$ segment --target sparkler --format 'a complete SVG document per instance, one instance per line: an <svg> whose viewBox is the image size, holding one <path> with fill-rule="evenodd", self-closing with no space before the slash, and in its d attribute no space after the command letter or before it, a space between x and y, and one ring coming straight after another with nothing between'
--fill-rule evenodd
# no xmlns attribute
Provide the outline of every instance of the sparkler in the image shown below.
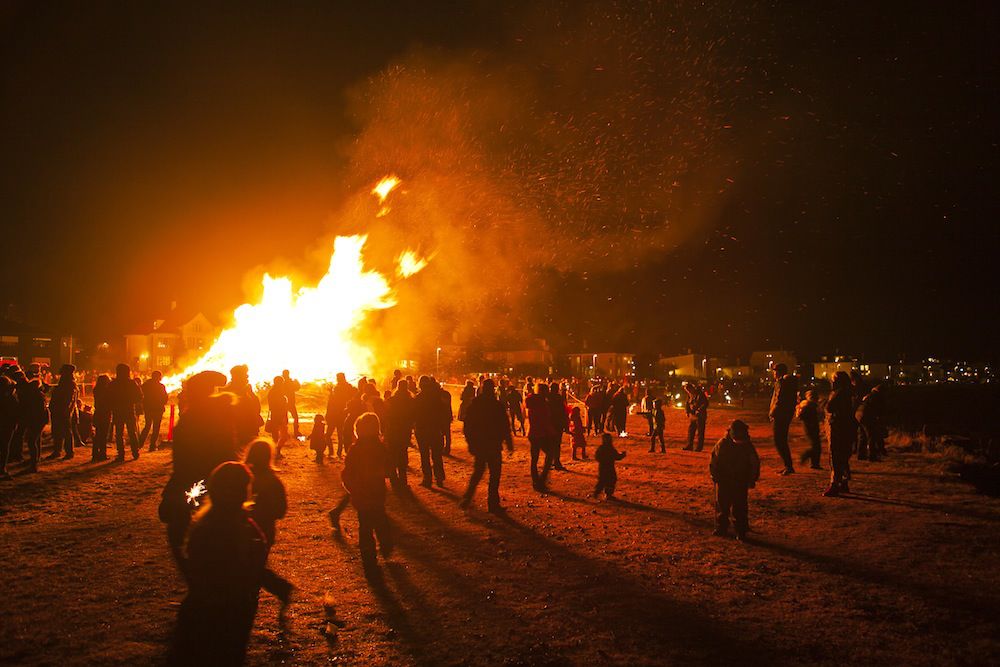
<svg viewBox="0 0 1000 667"><path fill-rule="evenodd" d="M201 499L207 492L204 480L200 480L193 485L190 489L185 492L186 503L196 508L201 505Z"/></svg>

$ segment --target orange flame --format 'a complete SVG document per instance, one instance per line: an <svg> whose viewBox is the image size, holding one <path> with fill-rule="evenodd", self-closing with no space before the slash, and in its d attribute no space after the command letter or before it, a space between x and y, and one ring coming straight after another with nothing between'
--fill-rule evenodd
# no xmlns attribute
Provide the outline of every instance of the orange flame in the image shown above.
<svg viewBox="0 0 1000 667"><path fill-rule="evenodd" d="M358 327L371 312L395 306L395 292L387 276L365 267L362 257L367 235L336 237L327 272L315 286L294 289L288 277L263 276L263 295L257 303L245 303L234 310L232 326L223 331L205 354L181 371L163 380L170 390L178 389L184 379L204 370L214 370L226 373L235 365L247 363L254 383L261 384L289 368L294 377L306 382L332 379L338 371L352 377L372 372L376 354L358 336ZM410 250L399 255L397 273L403 279L426 267L427 262ZM386 177L371 191L383 190L386 194L400 181L394 177ZM391 180L392 186L379 187Z"/></svg>
<svg viewBox="0 0 1000 667"><path fill-rule="evenodd" d="M390 212L391 208L385 204L386 200L390 192L398 186L401 181L396 175L389 175L384 177L372 188L371 193L375 195L379 198L379 202L381 206L376 217L382 217Z"/></svg>

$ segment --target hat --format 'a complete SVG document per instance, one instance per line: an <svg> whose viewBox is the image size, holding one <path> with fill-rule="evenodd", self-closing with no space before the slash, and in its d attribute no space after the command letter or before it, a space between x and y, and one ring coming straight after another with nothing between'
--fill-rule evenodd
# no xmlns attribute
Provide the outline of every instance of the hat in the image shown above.
<svg viewBox="0 0 1000 667"><path fill-rule="evenodd" d="M188 396L207 396L212 394L217 388L225 385L227 380L223 374L216 371L203 371L188 378L184 385L184 389L188 392Z"/></svg>
<svg viewBox="0 0 1000 667"><path fill-rule="evenodd" d="M737 419L732 422L729 430L735 435L749 435L749 428L747 424L741 420Z"/></svg>

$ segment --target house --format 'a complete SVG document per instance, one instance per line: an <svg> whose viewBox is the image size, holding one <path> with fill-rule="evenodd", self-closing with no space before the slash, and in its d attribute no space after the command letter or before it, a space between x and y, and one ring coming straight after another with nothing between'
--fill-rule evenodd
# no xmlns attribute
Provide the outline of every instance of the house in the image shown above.
<svg viewBox="0 0 1000 667"><path fill-rule="evenodd" d="M784 364L791 371L795 371L798 366L798 361L793 352L786 350L764 350L752 352L750 358L750 366L755 374L765 374L778 364Z"/></svg>
<svg viewBox="0 0 1000 667"><path fill-rule="evenodd" d="M61 335L55 331L15 321L0 320L0 358L5 363L16 363L24 367L35 363L48 366L55 371L64 363L73 363L73 337Z"/></svg>
<svg viewBox="0 0 1000 667"><path fill-rule="evenodd" d="M166 373L175 369L186 360L191 361L207 351L220 333L220 328L211 322L204 314L199 312L187 313L178 311L174 303L170 312L164 319L154 320L150 329L143 333L126 334L125 338L126 358L134 370L140 373L147 373L157 370Z"/></svg>
<svg viewBox="0 0 1000 667"><path fill-rule="evenodd" d="M835 374L840 371L849 373L857 367L859 363L854 357L840 356L822 357L820 361L813 363L813 374L814 378L819 379L832 380Z"/></svg>
<svg viewBox="0 0 1000 667"><path fill-rule="evenodd" d="M597 352L595 353L577 353L566 355L568 374L573 377L591 377L622 378L636 375L635 358L634 353L614 352Z"/></svg>
<svg viewBox="0 0 1000 667"><path fill-rule="evenodd" d="M518 346L511 346L515 349L485 351L482 358L494 364L503 372L551 373L553 363L553 353L544 339L535 339L532 343Z"/></svg>
<svg viewBox="0 0 1000 667"><path fill-rule="evenodd" d="M688 351L688 353L674 356L662 357L657 361L661 376L667 377L671 376L684 377L706 378L709 372L709 358L705 355ZM711 370L715 370L714 366Z"/></svg>

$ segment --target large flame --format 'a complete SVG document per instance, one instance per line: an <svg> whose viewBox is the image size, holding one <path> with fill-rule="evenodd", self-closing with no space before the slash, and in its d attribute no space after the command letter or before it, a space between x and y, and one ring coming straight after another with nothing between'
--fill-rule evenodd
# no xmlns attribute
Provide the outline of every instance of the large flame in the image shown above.
<svg viewBox="0 0 1000 667"><path fill-rule="evenodd" d="M176 374L163 380L170 390L177 389L185 378L202 371L213 370L226 373L235 365L248 364L253 382L261 384L289 368L292 376L304 381L330 380L340 371L351 377L371 372L375 359L374 351L357 337L358 327L372 311L388 308L396 304L391 280L381 273L365 268L361 254L368 236L338 236L335 240L328 271L315 286L294 289L289 278L263 275L263 297L257 303L240 305L233 313L234 323L223 332L203 356ZM415 274L428 263L411 251L406 251L399 257L397 272L403 278Z"/></svg>

